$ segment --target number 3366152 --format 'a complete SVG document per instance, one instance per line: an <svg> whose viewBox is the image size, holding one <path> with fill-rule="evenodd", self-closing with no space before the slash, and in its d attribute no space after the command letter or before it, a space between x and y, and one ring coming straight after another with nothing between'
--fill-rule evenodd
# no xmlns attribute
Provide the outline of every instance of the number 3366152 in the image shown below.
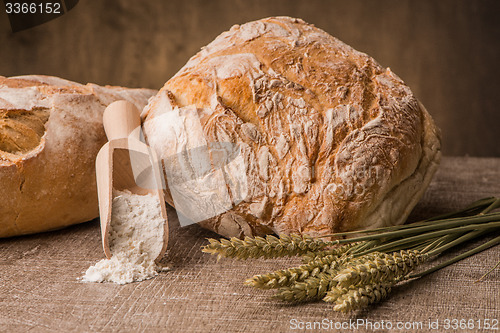
<svg viewBox="0 0 500 333"><path fill-rule="evenodd" d="M6 13L9 14L61 14L61 4L56 2L57 3L32 3L8 2L4 5L6 5Z"/></svg>

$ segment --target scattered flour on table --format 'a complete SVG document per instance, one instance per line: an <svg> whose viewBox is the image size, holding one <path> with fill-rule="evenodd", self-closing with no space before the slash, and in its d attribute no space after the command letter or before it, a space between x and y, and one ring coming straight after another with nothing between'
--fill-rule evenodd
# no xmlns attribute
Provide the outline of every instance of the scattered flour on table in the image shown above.
<svg viewBox="0 0 500 333"><path fill-rule="evenodd" d="M111 282L123 284L149 279L157 275L160 269L154 261L162 250L163 242L164 225L165 221L162 216L159 198L152 195L137 195L127 191L114 191L114 197L112 203L112 212L109 235L109 240L111 259L104 259L89 268L81 280L85 282Z"/></svg>

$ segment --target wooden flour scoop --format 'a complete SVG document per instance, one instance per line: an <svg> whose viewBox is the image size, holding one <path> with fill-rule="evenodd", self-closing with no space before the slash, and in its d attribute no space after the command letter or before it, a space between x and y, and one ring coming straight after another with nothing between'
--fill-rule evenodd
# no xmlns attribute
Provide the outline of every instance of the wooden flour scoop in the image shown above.
<svg viewBox="0 0 500 333"><path fill-rule="evenodd" d="M140 116L139 111L132 103L125 101L116 101L107 107L103 116L103 122L108 141L100 150L96 160L96 166L97 184L103 249L107 258L111 258L109 243L109 236L112 208L113 190L127 190L134 194L142 195L151 194L159 198L162 216L165 221L163 235L163 247L156 260L161 259L167 247L168 241L168 225L161 176L157 156L147 145L140 141Z"/></svg>

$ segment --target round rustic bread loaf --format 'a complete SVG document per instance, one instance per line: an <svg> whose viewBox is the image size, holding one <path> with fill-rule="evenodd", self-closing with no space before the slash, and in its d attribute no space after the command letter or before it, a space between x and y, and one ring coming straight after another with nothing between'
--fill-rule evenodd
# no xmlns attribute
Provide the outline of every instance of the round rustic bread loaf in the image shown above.
<svg viewBox="0 0 500 333"><path fill-rule="evenodd" d="M258 235L268 233L298 233L318 236L336 232L399 224L404 221L425 190L438 166L440 155L439 132L430 116L401 79L367 55L359 52L321 30L300 20L287 17L275 17L235 26L223 33L197 54L164 86L143 111L144 131L149 143L163 159L168 185L165 197L183 216L225 236ZM238 148L236 157L214 162L214 151L225 149L230 156L236 149L213 145L217 142L235 143ZM208 155L212 168L208 172L202 162Z"/></svg>
<svg viewBox="0 0 500 333"><path fill-rule="evenodd" d="M90 84L84 85L54 77L42 76L24 76L8 78L0 77L0 237L5 237L44 231L94 219L98 216L98 206L95 171L95 157L106 139L102 123L102 115L106 106L115 100L126 99L142 109L155 91L144 89L131 89Z"/></svg>

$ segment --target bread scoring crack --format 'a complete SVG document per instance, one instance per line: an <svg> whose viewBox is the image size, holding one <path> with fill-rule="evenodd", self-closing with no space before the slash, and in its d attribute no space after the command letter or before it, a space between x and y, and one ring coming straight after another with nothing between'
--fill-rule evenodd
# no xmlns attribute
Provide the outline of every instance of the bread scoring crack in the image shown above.
<svg viewBox="0 0 500 333"><path fill-rule="evenodd" d="M33 150L38 147L46 130L45 125L49 117L49 108L38 107L30 110L16 109L0 109L0 152L16 155L23 155Z"/></svg>

